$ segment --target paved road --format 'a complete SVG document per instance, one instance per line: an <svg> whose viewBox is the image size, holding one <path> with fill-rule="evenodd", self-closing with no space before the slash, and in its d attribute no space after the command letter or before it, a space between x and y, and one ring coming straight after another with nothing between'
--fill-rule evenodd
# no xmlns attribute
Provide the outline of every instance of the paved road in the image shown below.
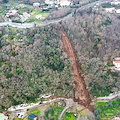
<svg viewBox="0 0 120 120"><path fill-rule="evenodd" d="M22 28L30 28L35 26L33 25L40 26L44 26L55 23L59 23L61 21L69 18L72 17L72 13L62 18L53 20L46 21L38 23L32 22L34 23L26 23L20 24L22 23L15 23L11 22L7 21L9 22L4 22L0 23L0 26L7 26L8 25L13 27Z"/></svg>
<svg viewBox="0 0 120 120"><path fill-rule="evenodd" d="M62 120L61 119L64 113L67 109L73 105L73 100L71 99L66 99L66 105L61 114L59 115L58 120Z"/></svg>
<svg viewBox="0 0 120 120"><path fill-rule="evenodd" d="M34 23L36 22L30 23L22 23L24 24L18 23L8 22L4 22L0 23L0 26L7 26L8 25L13 27L22 28L29 28L34 27L35 24L37 25L35 26L44 26L54 23L59 23L61 21L69 18L73 16L72 15L73 13L70 14L62 18L54 20L46 21L40 23ZM109 2L110 1L106 1L100 0L101 1L97 1L86 5L79 8L78 8L76 12L80 10L81 10L92 7L97 4L99 4L99 5L103 3Z"/></svg>
<svg viewBox="0 0 120 120"><path fill-rule="evenodd" d="M117 97L120 97L120 92L119 92L115 94L110 94L109 96L101 97L96 98L96 100L110 100Z"/></svg>
<svg viewBox="0 0 120 120"><path fill-rule="evenodd" d="M22 110L30 109L34 107L38 107L36 106L40 105L40 102L36 102L38 103L25 104L21 104L14 107L13 106L8 109L8 111L13 112L13 111ZM68 100L65 98L55 98L57 99L53 99L48 101L43 101L43 103L41 105L49 103L54 102L58 100Z"/></svg>

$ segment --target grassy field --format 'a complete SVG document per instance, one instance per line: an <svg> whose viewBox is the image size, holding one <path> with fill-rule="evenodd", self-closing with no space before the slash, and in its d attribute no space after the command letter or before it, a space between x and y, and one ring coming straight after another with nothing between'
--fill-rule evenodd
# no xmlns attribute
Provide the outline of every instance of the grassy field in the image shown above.
<svg viewBox="0 0 120 120"><path fill-rule="evenodd" d="M67 112L63 115L62 120L77 120L77 115L75 118L74 113L70 113L72 112L68 113Z"/></svg>
<svg viewBox="0 0 120 120"><path fill-rule="evenodd" d="M25 23L36 22L34 21L39 22L43 21L40 19L36 19L36 15L40 15L44 18L48 17L49 15L49 13L47 12L43 12L35 10L33 10L31 14L31 17L24 22Z"/></svg>
<svg viewBox="0 0 120 120"><path fill-rule="evenodd" d="M95 112L96 116L99 115L100 115L101 119L102 120L107 120L113 118L113 117L118 115L119 113L120 115L120 99L119 98L113 101L109 100L111 101L106 102L102 101L104 102L100 101L102 102L96 102L95 105Z"/></svg>
<svg viewBox="0 0 120 120"><path fill-rule="evenodd" d="M53 120L51 119L57 120L60 114L64 108L65 106L65 104L63 102L61 106L60 105L59 107L57 102L55 103L46 111L45 110L45 115L46 119L50 119Z"/></svg>

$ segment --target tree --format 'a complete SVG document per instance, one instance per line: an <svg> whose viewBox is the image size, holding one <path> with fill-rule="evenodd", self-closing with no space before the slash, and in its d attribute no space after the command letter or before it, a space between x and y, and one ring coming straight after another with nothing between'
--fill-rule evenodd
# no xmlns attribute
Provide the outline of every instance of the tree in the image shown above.
<svg viewBox="0 0 120 120"><path fill-rule="evenodd" d="M3 0L3 3L7 3L9 1L7 0Z"/></svg>
<svg viewBox="0 0 120 120"><path fill-rule="evenodd" d="M99 113L98 110L95 110L94 113L96 117Z"/></svg>
<svg viewBox="0 0 120 120"><path fill-rule="evenodd" d="M110 107L111 105L112 107L112 101L110 99L108 103Z"/></svg>
<svg viewBox="0 0 120 120"><path fill-rule="evenodd" d="M101 119L101 116L99 115L98 114L96 119L99 120Z"/></svg>

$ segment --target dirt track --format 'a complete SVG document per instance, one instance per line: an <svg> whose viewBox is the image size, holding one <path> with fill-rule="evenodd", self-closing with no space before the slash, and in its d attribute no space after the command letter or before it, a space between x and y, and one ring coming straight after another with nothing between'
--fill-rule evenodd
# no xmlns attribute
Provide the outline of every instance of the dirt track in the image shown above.
<svg viewBox="0 0 120 120"><path fill-rule="evenodd" d="M81 67L79 61L78 63L78 58L76 53L74 47L68 37L67 38L66 31L65 33L63 26L61 29L61 38L63 45L64 52L66 53L68 58L69 58L71 62L71 66L74 74L74 80L75 88L74 97L74 101L75 101L84 106L88 108L92 111L94 110L92 106L90 105L92 100L91 100L89 92L87 88L86 89L86 84L83 77L81 75Z"/></svg>

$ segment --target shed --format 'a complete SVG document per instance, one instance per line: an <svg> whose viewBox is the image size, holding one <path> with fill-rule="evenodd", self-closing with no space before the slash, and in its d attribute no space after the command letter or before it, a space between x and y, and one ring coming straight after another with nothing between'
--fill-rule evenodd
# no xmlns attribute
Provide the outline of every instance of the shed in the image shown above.
<svg viewBox="0 0 120 120"><path fill-rule="evenodd" d="M28 117L29 120L38 120L37 116L35 114L31 113Z"/></svg>
<svg viewBox="0 0 120 120"><path fill-rule="evenodd" d="M7 120L8 118L8 117L1 113L0 114L0 120Z"/></svg>

